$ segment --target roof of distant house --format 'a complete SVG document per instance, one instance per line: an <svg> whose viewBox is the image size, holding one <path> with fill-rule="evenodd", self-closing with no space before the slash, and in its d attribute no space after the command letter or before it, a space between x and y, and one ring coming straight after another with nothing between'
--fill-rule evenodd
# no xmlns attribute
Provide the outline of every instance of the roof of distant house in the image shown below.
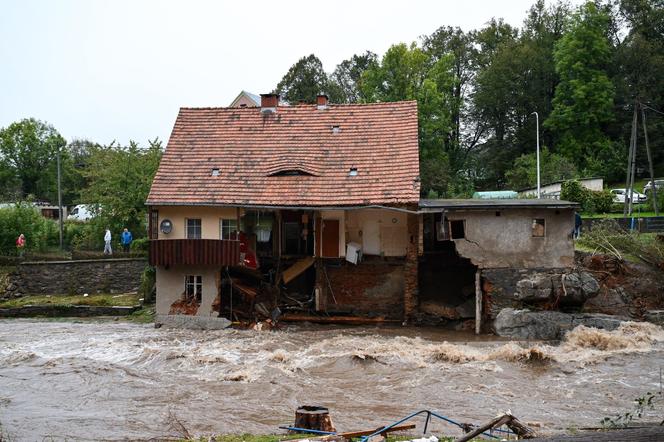
<svg viewBox="0 0 664 442"><path fill-rule="evenodd" d="M314 207L418 204L420 190L419 171L417 104L413 101L383 103L341 105L331 104L322 109L314 105L279 106L272 112L263 112L261 108L181 108L167 147L153 182L147 205L213 205Z"/></svg>
<svg viewBox="0 0 664 442"><path fill-rule="evenodd" d="M232 102L229 107L235 107L238 101L244 96L251 100L255 105L256 106L260 106L261 104L261 100L260 96L249 92L244 90L242 90L238 95Z"/></svg>
<svg viewBox="0 0 664 442"><path fill-rule="evenodd" d="M557 209L570 209L579 207L579 203L550 199L422 199L419 204L421 212L434 212L446 209L480 209L484 210L509 209L513 208L518 209L546 208Z"/></svg>
<svg viewBox="0 0 664 442"><path fill-rule="evenodd" d="M554 181L543 184L539 187L544 187L563 183L566 181L578 181L581 183L588 181L603 179L602 177L584 177L586 178L581 178L562 180ZM538 187L530 187L524 188L517 191L522 193L525 192L536 191Z"/></svg>

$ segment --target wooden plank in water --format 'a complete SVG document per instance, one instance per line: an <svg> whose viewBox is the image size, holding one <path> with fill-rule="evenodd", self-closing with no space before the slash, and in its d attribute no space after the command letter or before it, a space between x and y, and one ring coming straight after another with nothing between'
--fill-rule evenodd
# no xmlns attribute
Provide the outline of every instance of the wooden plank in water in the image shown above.
<svg viewBox="0 0 664 442"><path fill-rule="evenodd" d="M382 317L374 318L368 318L353 316L316 316L312 315L287 313L279 318L280 321L291 322L302 322L325 323L350 324L362 325L366 324L395 323L401 323L401 320L396 320L386 319Z"/></svg>

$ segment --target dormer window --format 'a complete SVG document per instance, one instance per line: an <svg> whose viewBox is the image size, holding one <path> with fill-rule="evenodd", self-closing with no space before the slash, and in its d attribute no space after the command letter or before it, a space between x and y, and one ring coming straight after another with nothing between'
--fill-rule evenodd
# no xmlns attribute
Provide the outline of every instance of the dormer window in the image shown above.
<svg viewBox="0 0 664 442"><path fill-rule="evenodd" d="M271 176L312 176L312 174L306 171L298 169L287 169L285 170L281 170L277 172L270 175Z"/></svg>
<svg viewBox="0 0 664 442"><path fill-rule="evenodd" d="M332 128L332 132L333 134L337 134L341 132L341 129L339 125L333 125Z"/></svg>
<svg viewBox="0 0 664 442"><path fill-rule="evenodd" d="M213 177L219 176L220 172L220 169L218 168L212 168L211 171L211 176L215 176Z"/></svg>
<svg viewBox="0 0 664 442"><path fill-rule="evenodd" d="M358 174L358 169L355 167L351 167L349 170L348 176L357 176Z"/></svg>

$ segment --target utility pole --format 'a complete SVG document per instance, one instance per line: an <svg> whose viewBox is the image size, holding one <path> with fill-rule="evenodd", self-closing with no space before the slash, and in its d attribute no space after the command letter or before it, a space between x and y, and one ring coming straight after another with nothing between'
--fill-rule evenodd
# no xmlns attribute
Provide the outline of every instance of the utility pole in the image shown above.
<svg viewBox="0 0 664 442"><path fill-rule="evenodd" d="M656 217L659 216L656 184L653 165L651 152L649 146L649 141L647 131L645 111L642 105L641 108L641 113L643 125L645 145L649 164L649 169L651 181L651 190L652 194L651 196Z"/></svg>
<svg viewBox="0 0 664 442"><path fill-rule="evenodd" d="M536 116L536 162L537 172L536 170L537 176L537 199L541 199L541 191L540 168L540 154L539 131L539 119L538 112L535 111L530 114Z"/></svg>
<svg viewBox="0 0 664 442"><path fill-rule="evenodd" d="M59 228L59 238L60 250L63 251L63 209L62 205L61 182L61 155L59 151L57 154L57 180L58 202Z"/></svg>
<svg viewBox="0 0 664 442"><path fill-rule="evenodd" d="M637 102L635 102L634 107L632 126L626 174L626 179L625 194L623 216L631 215L632 211L632 206L631 202L633 198L633 186L635 170L635 163L637 140L637 123L638 125L637 116L638 116L637 109Z"/></svg>

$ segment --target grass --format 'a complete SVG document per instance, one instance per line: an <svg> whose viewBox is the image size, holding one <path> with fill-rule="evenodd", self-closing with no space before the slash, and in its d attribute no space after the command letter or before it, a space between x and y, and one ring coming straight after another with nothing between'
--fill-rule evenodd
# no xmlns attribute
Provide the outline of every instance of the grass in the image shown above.
<svg viewBox="0 0 664 442"><path fill-rule="evenodd" d="M122 317L122 319L131 322L143 324L152 323L154 322L155 314L156 314L154 304L149 306L145 306L129 315Z"/></svg>
<svg viewBox="0 0 664 442"><path fill-rule="evenodd" d="M4 301L0 301L0 308L14 308L29 305L64 305L107 306L133 306L139 304L139 299L137 294L94 294L86 297L79 295L29 295Z"/></svg>
<svg viewBox="0 0 664 442"><path fill-rule="evenodd" d="M622 211L618 213L606 213L598 214L596 213L592 214L582 213L582 217L586 219L614 218L624 218ZM653 217L658 216L652 211L639 211L635 210L632 216L636 218L643 217ZM664 216L664 212L660 212L660 216Z"/></svg>

